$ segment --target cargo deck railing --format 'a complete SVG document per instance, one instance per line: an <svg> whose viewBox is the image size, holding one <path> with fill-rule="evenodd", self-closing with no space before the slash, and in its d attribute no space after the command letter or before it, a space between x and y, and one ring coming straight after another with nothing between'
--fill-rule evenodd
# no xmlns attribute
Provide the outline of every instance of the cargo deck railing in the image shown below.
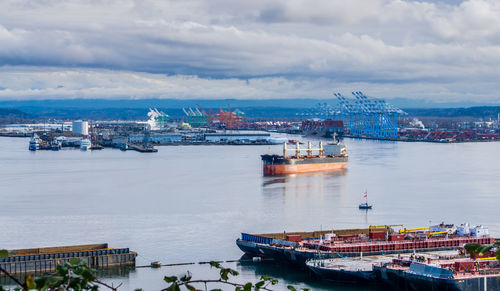
<svg viewBox="0 0 500 291"><path fill-rule="evenodd" d="M74 252L87 251L91 251L108 249L108 245L106 242L101 244L89 244L83 245L65 246L49 247L37 248L23 249L9 250L9 255L35 255L40 254L61 253Z"/></svg>
<svg viewBox="0 0 500 291"><path fill-rule="evenodd" d="M258 237L270 239L278 239L285 240L286 236L290 236L299 235L304 239L318 239L326 234L330 234L333 233L337 235L347 235L364 234L368 235L370 229L366 228L359 229L350 229L330 230L326 230L307 232L290 232L274 233L258 234L254 234L242 233L242 238L244 241L243 235L254 237ZM264 242L268 240L263 240ZM261 243L267 243L263 242Z"/></svg>

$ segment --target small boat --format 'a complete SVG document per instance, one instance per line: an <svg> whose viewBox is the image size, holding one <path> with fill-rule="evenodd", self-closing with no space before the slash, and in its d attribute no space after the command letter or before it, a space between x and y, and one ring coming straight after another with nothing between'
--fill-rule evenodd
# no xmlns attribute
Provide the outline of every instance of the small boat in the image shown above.
<svg viewBox="0 0 500 291"><path fill-rule="evenodd" d="M369 204L365 202L366 203L363 203L359 204L359 209L372 209L372 205Z"/></svg>
<svg viewBox="0 0 500 291"><path fill-rule="evenodd" d="M35 151L40 149L40 140L39 136L35 133L34 133L30 140L29 145L29 150L31 151Z"/></svg>
<svg viewBox="0 0 500 291"><path fill-rule="evenodd" d="M54 151L57 151L61 149L62 145L60 141L56 139L53 139L50 144L50 149Z"/></svg>
<svg viewBox="0 0 500 291"><path fill-rule="evenodd" d="M372 205L370 204L368 204L367 197L367 191L365 191L364 194L365 202L360 204L359 205L359 209L367 210L368 209L372 209Z"/></svg>
<svg viewBox="0 0 500 291"><path fill-rule="evenodd" d="M83 139L82 141L81 139L80 148L81 150L86 151L90 150L92 145L90 140L88 139Z"/></svg>

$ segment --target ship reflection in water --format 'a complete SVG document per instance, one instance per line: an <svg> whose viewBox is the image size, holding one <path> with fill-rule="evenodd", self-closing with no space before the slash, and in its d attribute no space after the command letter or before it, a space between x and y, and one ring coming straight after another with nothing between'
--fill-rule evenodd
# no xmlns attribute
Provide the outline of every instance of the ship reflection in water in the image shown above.
<svg viewBox="0 0 500 291"><path fill-rule="evenodd" d="M342 205L349 208L349 202L347 196L349 196L346 185L343 181L347 178L348 169L341 169L335 171L294 174L276 177L263 177L262 180L263 207L275 213L277 209L281 209L286 217L294 217L301 216L304 222L308 220L312 212L316 211L323 212L325 204L332 205Z"/></svg>
<svg viewBox="0 0 500 291"><path fill-rule="evenodd" d="M262 187L264 195L272 195L281 194L285 195L294 194L301 194L308 195L313 194L316 196L322 196L324 192L331 191L335 193L340 189L338 189L342 184L336 181L339 177L346 176L348 169L343 169L326 172L306 173L285 175L277 177L263 177Z"/></svg>

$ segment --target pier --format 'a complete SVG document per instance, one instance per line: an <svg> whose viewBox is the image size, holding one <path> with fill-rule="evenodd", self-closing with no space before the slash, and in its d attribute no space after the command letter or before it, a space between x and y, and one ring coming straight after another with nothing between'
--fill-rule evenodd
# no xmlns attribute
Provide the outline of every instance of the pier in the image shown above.
<svg viewBox="0 0 500 291"><path fill-rule="evenodd" d="M129 248L109 248L107 243L99 244L38 248L30 249L9 250L9 256L6 258L0 258L0 267L12 274L25 273L29 272L38 273L44 273L56 271L56 266L66 264L71 258L77 258L86 262L89 267L94 268L104 268L114 266L130 265L135 266L135 260L137 253L129 250Z"/></svg>
<svg viewBox="0 0 500 291"><path fill-rule="evenodd" d="M125 146L126 150L134 150L139 152L148 153L153 152L157 152L159 151L152 146L146 146L137 144L129 143Z"/></svg>

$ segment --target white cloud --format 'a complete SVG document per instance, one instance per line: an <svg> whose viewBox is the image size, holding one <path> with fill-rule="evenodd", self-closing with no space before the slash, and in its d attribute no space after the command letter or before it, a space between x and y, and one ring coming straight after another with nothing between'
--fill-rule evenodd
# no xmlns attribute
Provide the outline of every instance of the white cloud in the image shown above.
<svg viewBox="0 0 500 291"><path fill-rule="evenodd" d="M45 99L103 98L128 99L151 98L202 99L225 99L229 98L242 99L291 98L332 98L332 92L342 92L346 94L361 88L371 96L390 98L405 96L411 98L427 99L435 102L460 101L492 102L496 97L494 92L483 89L496 85L496 80L481 80L473 84L452 81L442 82L430 82L422 81L394 83L383 83L360 81L353 82L338 81L327 78L297 78L293 79L281 77L258 77L246 79L230 78L217 79L211 78L202 78L191 75L169 75L100 69L73 69L47 68L41 69L34 67L5 67L0 70L0 100Z"/></svg>
<svg viewBox="0 0 500 291"><path fill-rule="evenodd" d="M240 1L216 0L154 1L112 0L106 1L13 0L0 2L0 61L2 65L0 85L0 98L40 97L49 96L62 98L79 96L110 97L162 97L169 95L210 98L214 96L239 98L272 97L305 97L326 96L336 84L364 86L353 89L381 91L385 96L459 98L469 99L470 88L478 89L477 96L494 99L495 81L500 77L497 67L500 63L500 3L492 0L469 0L456 4L393 0L340 0ZM59 89L48 80L49 75L57 83L63 81L69 84Z"/></svg>

